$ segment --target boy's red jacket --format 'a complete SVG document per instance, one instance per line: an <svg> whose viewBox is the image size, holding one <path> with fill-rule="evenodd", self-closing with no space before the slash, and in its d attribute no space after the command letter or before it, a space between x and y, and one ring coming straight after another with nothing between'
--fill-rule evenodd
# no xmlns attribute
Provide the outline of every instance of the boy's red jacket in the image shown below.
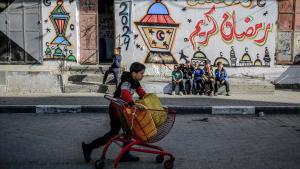
<svg viewBox="0 0 300 169"><path fill-rule="evenodd" d="M141 86L139 82L139 81L134 80L129 72L124 72L121 77L121 81L116 90L114 94L115 99L116 98L120 98L125 101L131 106L134 105L134 102L132 97L135 91L140 97L143 97L146 93L144 90Z"/></svg>

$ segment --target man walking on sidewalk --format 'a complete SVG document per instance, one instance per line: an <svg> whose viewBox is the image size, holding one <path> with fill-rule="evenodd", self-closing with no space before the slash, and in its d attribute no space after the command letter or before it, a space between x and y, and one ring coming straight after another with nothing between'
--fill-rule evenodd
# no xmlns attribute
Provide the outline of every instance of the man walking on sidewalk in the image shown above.
<svg viewBox="0 0 300 169"><path fill-rule="evenodd" d="M107 79L107 76L112 73L113 73L115 81L116 88L118 85L120 80L119 77L121 65L121 62L122 58L120 54L121 50L121 48L119 47L114 49L114 55L112 56L113 60L113 62L111 66L105 73L103 80L103 83L104 85Z"/></svg>

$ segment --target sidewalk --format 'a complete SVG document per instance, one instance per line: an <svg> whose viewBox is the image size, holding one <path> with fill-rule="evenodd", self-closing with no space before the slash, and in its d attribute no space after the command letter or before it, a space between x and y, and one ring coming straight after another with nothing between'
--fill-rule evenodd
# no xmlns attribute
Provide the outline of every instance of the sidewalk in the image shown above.
<svg viewBox="0 0 300 169"><path fill-rule="evenodd" d="M300 114L300 91L290 91L276 90L274 95L256 95L234 94L230 96L202 96L196 95L174 96L162 94L158 94L165 106L175 109L179 114L253 114L261 112L268 113L295 113ZM98 113L106 113L108 108L109 101L104 98L104 94L96 93L76 93L68 94L62 93L64 94L47 94L15 95L0 96L0 113L51 113L60 112L83 113L89 112Z"/></svg>

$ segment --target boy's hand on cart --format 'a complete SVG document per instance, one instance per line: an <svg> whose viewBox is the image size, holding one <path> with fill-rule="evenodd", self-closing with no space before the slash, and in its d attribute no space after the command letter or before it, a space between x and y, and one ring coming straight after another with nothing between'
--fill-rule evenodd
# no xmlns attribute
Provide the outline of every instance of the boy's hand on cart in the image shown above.
<svg viewBox="0 0 300 169"><path fill-rule="evenodd" d="M145 110L146 109L146 105L145 107L144 105L139 103L135 103L135 105L133 107L140 110Z"/></svg>

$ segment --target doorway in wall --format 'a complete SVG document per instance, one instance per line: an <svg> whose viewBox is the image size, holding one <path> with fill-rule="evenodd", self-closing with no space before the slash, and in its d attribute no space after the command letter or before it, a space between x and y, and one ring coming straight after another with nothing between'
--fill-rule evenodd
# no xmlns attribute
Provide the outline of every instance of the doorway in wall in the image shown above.
<svg viewBox="0 0 300 169"><path fill-rule="evenodd" d="M98 4L98 15L99 23L98 21L99 39L99 63L108 63L112 61L113 50L114 44L114 1L112 0L108 0L106 1L100 1L102 2Z"/></svg>

